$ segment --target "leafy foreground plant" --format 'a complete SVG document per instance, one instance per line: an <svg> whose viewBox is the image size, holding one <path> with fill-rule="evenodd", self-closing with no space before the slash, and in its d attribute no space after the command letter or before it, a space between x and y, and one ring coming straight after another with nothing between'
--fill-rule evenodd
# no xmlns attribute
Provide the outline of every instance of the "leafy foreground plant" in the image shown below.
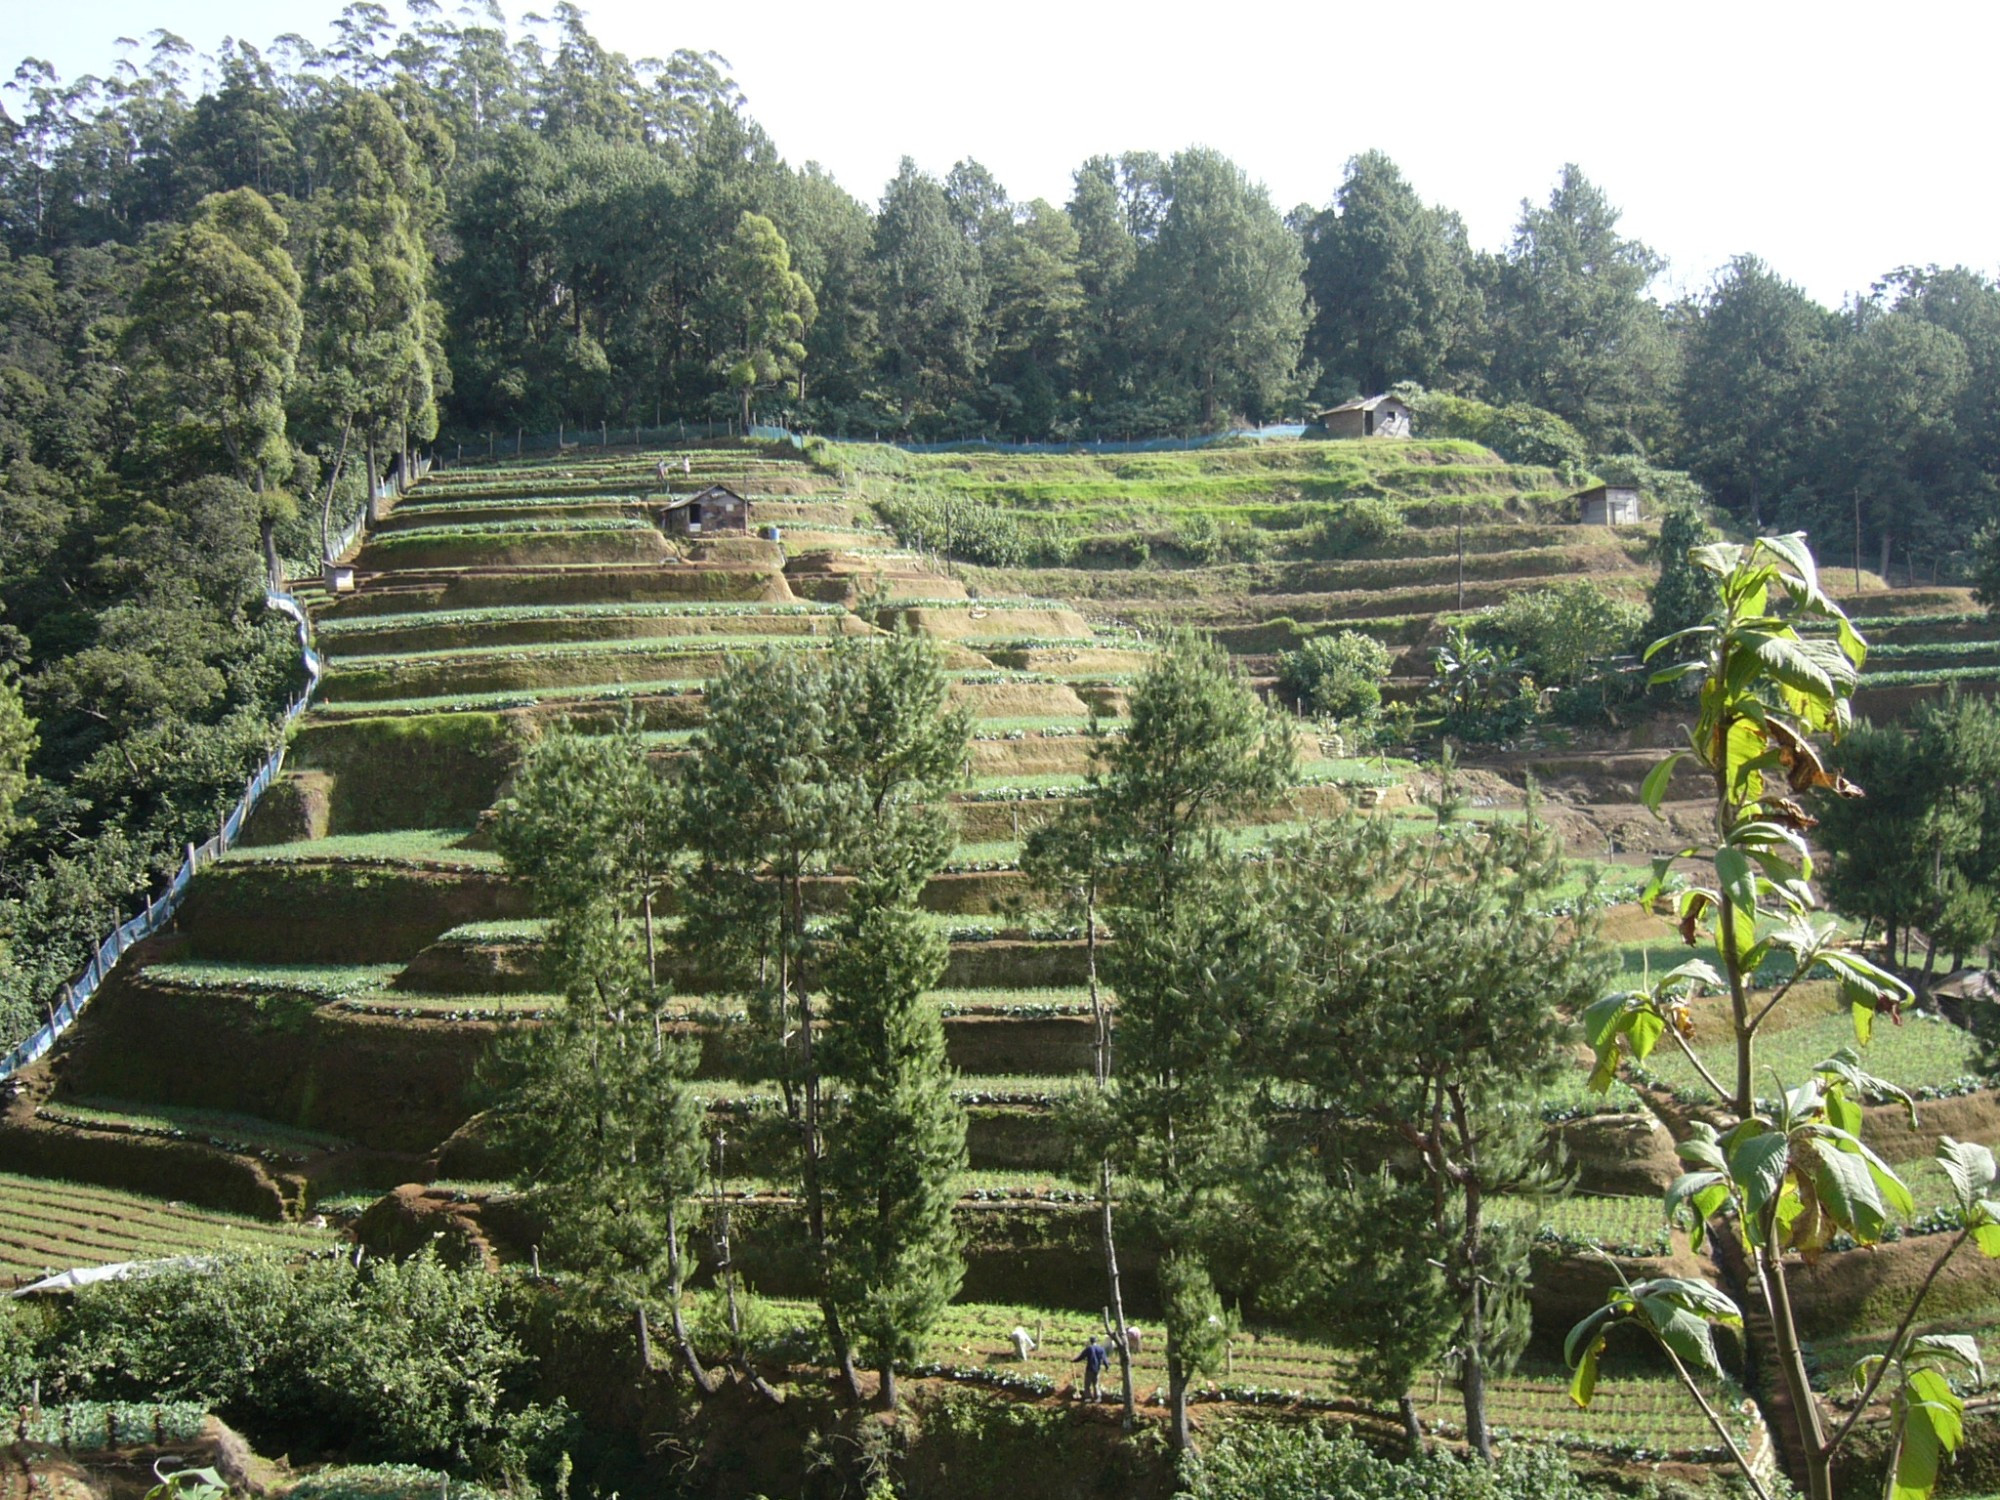
<svg viewBox="0 0 2000 1500"><path fill-rule="evenodd" d="M1863 1071L1856 1049L1843 1047L1775 1101L1755 1095L1757 1031L1797 980L1822 966L1834 973L1863 1047L1878 1013L1896 1017L1911 993L1906 985L1846 946L1836 922L1818 912L1804 835L1816 822L1797 799L1814 790L1851 798L1861 791L1824 766L1809 737L1843 735L1867 645L1822 589L1802 534L1693 548L1690 560L1719 581L1719 602L1707 622L1654 642L1647 658L1685 642L1695 654L1654 676L1655 683L1699 679L1699 715L1687 749L1670 755L1646 777L1641 797L1656 814L1677 763L1691 758L1712 780L1718 843L1658 860L1644 902L1657 897L1673 860L1701 855L1713 862L1714 884L1684 889L1676 900L1681 937L1691 947L1706 943L1715 959L1690 959L1648 988L1606 995L1586 1012L1586 1032L1597 1057L1590 1085L1608 1090L1622 1061L1642 1062L1664 1036L1679 1046L1732 1121L1724 1131L1700 1124L1679 1152L1690 1168L1665 1195L1669 1217L1686 1214L1696 1248L1713 1219L1738 1236L1772 1327L1811 1500L1834 1500L1834 1459L1877 1393L1888 1388L1893 1429L1891 1500L1920 1500L1933 1490L1941 1460L1962 1442L1964 1404L1944 1373L1954 1363L1983 1379L1977 1348L1966 1337L1910 1337L1919 1306L1945 1265L1969 1239L1986 1255L2000 1258L2000 1194L1992 1152L1943 1138L1937 1156L1954 1189L1958 1228L1918 1289L1886 1349L1854 1367L1855 1401L1838 1424L1809 1382L1786 1273L1789 1252L1810 1264L1838 1233L1874 1245L1915 1205L1899 1176L1860 1139L1864 1099L1898 1098L1916 1116L1908 1093ZM1587 1407L1594 1392L1599 1356L1613 1328L1630 1325L1655 1340L1717 1427L1758 1496L1770 1495L1700 1392L1690 1365L1719 1373L1712 1328L1742 1326L1741 1309L1723 1292L1702 1279L1666 1278L1621 1286L1568 1336L1573 1399ZM1690 1047L1692 999L1707 991L1727 993L1737 1054L1733 1088L1714 1077ZM1782 954L1792 972L1761 1004L1752 995L1757 975ZM1802 638L1791 620L1829 621L1833 634ZM1771 610L1778 592L1792 605L1782 619Z"/></svg>

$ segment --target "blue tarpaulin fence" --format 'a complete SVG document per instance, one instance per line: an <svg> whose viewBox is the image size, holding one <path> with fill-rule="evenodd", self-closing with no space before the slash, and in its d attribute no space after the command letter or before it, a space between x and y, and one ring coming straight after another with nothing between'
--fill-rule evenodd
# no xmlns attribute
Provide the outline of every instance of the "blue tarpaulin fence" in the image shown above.
<svg viewBox="0 0 2000 1500"><path fill-rule="evenodd" d="M743 429L732 422L674 423L651 427L606 427L565 429L557 433L476 434L470 441L453 440L449 445L461 460L504 457L603 447L671 447L674 443L740 436L754 441L783 442L800 448L809 436L779 425L755 424ZM1038 442L1014 442L981 436L934 442L887 441L886 445L910 453L940 453L960 451L993 451L1029 454L1101 453L1108 454L1190 451L1234 440L1298 439L1307 430L1304 424L1273 424L1192 436ZM881 442L879 435L861 434L815 434L833 442Z"/></svg>

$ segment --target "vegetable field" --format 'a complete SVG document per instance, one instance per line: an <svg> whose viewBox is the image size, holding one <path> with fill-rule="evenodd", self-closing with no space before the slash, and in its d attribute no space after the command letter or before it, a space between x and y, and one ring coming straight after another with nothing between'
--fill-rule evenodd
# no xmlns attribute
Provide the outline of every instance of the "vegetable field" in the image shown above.
<svg viewBox="0 0 2000 1500"><path fill-rule="evenodd" d="M303 1251L334 1243L330 1233L301 1226L278 1225L101 1188L0 1174L0 1278L27 1280L66 1269L185 1254L228 1251Z"/></svg>

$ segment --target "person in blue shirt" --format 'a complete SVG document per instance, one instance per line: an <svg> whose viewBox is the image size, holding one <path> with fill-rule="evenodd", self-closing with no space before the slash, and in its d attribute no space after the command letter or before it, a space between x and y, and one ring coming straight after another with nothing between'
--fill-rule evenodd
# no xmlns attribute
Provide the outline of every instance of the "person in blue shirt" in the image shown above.
<svg viewBox="0 0 2000 1500"><path fill-rule="evenodd" d="M1083 1350L1069 1362L1085 1364L1083 1398L1094 1401L1101 1399L1101 1375L1109 1360L1109 1352L1094 1334Z"/></svg>

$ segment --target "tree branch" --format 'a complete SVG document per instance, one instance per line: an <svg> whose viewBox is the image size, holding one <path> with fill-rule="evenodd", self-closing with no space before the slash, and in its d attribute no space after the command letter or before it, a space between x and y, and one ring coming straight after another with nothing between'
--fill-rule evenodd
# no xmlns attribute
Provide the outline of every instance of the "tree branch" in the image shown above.
<svg viewBox="0 0 2000 1500"><path fill-rule="evenodd" d="M1970 1236L1971 1230L1962 1228L1936 1260L1910 1303L1881 1360L1863 1389L1855 1406L1840 1427L1822 1448L1822 1454L1830 1458L1842 1443L1868 1406L1908 1332L1927 1293L1945 1265Z"/></svg>
<svg viewBox="0 0 2000 1500"><path fill-rule="evenodd" d="M1727 1105L1733 1103L1733 1097L1708 1070L1691 1048L1677 1026L1669 1021L1666 1029L1691 1065L1715 1093L1719 1102Z"/></svg>
<svg viewBox="0 0 2000 1500"><path fill-rule="evenodd" d="M1699 1404L1704 1414L1728 1449L1732 1457L1759 1500L1772 1500L1768 1490L1758 1477L1724 1422L1703 1393L1679 1357L1656 1333L1655 1339L1672 1364L1680 1379Z"/></svg>

